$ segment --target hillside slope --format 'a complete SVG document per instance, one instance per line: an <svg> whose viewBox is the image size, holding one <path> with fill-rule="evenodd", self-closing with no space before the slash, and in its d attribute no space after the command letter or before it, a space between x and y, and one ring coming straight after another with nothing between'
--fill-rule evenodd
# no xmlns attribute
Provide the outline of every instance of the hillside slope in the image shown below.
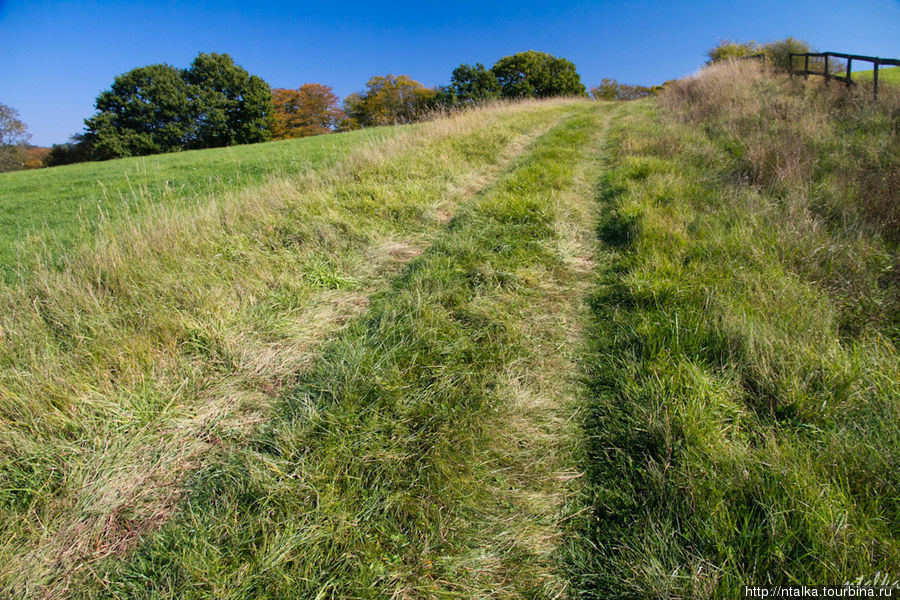
<svg viewBox="0 0 900 600"><path fill-rule="evenodd" d="M41 267L17 284L0 288L0 413L2 420L0 587L7 595L72 596L122 588L138 596L146 581L128 574L156 564L151 545L137 551L134 564L122 571L114 558L131 556L142 539L205 539L179 516L205 496L213 502L196 507L215 535L222 533L220 503L247 484L228 470L250 455L264 473L286 472L263 447L291 422L315 429L330 413L306 401L294 408L300 384L325 392L351 374L370 384L395 371L421 377L448 359L461 361L458 373L448 367L444 386L457 400L436 401L450 423L465 416L463 382L471 378L472 394L514 366L501 336L493 346L465 345L466 329L447 331L445 341L428 338L439 324L481 329L494 303L498 326L510 317L503 294L545 284L544 269L555 271L582 224L566 230L568 204L556 209L546 201L567 190L583 159L567 164L597 132L595 105L588 102L541 102L469 112L400 133L375 147L360 147L333 166L223 194L197 206L174 207L97 236L90 244L71 248L60 266ZM311 465L339 461L323 474L277 482L250 501L254 505L275 493L273 508L285 513L284 530L251 519L246 541L221 548L276 570L283 553L267 559L242 554L277 532L297 531L297 541L311 534L295 509L306 494L277 496L276 491L294 480L323 500L357 480L340 462L384 454L389 466L405 454L389 450L396 435L422 445L425 422L411 425L400 419L396 431L365 451L358 445L371 434L346 432L322 444ZM386 340L370 339L364 324L400 309L396 295L413 299L410 327L420 328L436 356L413 369L391 366ZM189 552L198 561L170 571L187 589L221 596L228 589L248 591L243 562ZM403 264L444 238L449 246L415 262L445 269L448 289L404 289L404 283L391 283ZM474 195L551 126L557 133L490 193ZM357 577L364 565L346 559L342 589L407 585L407 579ZM426 409L432 381L421 398L409 384L389 384L396 392L409 388L410 418ZM374 410L347 395L341 406L351 424ZM428 301L441 311L419 324L416 303ZM339 496L325 522L350 511L354 503ZM476 229L469 233L452 216L464 205ZM473 254L459 266L439 265L471 245ZM484 375L475 375L465 363L485 352ZM324 358L319 344L347 324L349 332L329 345ZM492 292L471 306L452 307L480 289ZM385 322L401 350L413 338ZM226 487L210 496L209 477L225 476ZM366 352L382 352L369 359L386 373L364 371ZM400 502L398 492L389 493L385 508ZM339 559L324 547L319 561ZM385 412L375 432L392 422ZM402 276L408 280L423 266L414 266ZM393 538L379 538L373 552ZM424 361L424 349L410 358ZM453 449L451 437L439 447Z"/></svg>
<svg viewBox="0 0 900 600"><path fill-rule="evenodd" d="M278 178L325 167L358 147L380 143L405 129L381 127L342 134L276 142L71 165L37 170L0 173L0 278L9 281L26 275L36 262L55 263L61 260L65 250L75 245L90 243L98 230L128 226L129 221L151 218L155 211L167 211L174 207L194 208L216 196L262 184L269 178Z"/></svg>
<svg viewBox="0 0 900 600"><path fill-rule="evenodd" d="M900 558L900 353L900 133L896 119L900 98L885 93L878 104L867 94L763 71L753 64L720 65L670 87L657 104L631 105L610 134L612 168L602 181L599 268L585 369L588 381L580 440L584 485L569 538L572 579L580 598L744 598L744 586L819 585L871 580L879 572L894 582Z"/></svg>
<svg viewBox="0 0 900 600"><path fill-rule="evenodd" d="M887 87L877 103L867 93L766 71L758 64L718 65L668 87L660 98L626 103L554 100L492 106L389 132L378 140L350 144L311 167L182 201L151 200L153 206L58 246L0 289L0 596L42 598L734 598L748 585L841 584L900 565L900 354L900 100Z"/></svg>

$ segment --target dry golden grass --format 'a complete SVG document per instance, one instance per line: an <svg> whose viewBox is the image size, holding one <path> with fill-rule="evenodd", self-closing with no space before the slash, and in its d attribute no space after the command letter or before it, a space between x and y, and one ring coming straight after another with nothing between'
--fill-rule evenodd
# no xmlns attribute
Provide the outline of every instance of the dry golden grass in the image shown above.
<svg viewBox="0 0 900 600"><path fill-rule="evenodd" d="M707 127L714 135L727 136L739 143L741 163L735 171L748 183L755 186L779 186L781 190L806 193L812 182L818 180L823 168L833 170L832 184L838 195L851 201L834 203L833 208L845 211L850 208L885 235L898 239L900 235L900 115L900 88L886 86L875 101L870 84L865 83L849 89L834 80L827 84L823 78L792 78L751 61L734 61L711 65L697 75L672 84L660 98L661 107L679 120ZM870 135L878 127L886 131L884 136ZM823 153L830 160L822 165Z"/></svg>

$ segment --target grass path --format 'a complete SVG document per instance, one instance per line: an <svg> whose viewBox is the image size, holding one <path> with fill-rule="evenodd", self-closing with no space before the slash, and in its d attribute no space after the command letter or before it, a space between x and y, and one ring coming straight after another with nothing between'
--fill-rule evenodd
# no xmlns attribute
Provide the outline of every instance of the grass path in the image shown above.
<svg viewBox="0 0 900 600"><path fill-rule="evenodd" d="M242 452L258 452L259 438L271 425L272 403L322 368L322 360L314 361L319 343L369 308L370 297L385 287L401 266L429 246L463 201L481 188L536 135L584 104L557 101L458 115L400 135L375 150L362 149L335 167L224 196L198 211L174 208L155 219L98 239L84 258L63 269L47 268L23 285L0 287L0 515L0 592L17 596L73 596L111 558L124 555L146 535L168 522L185 524L175 509L182 502L182 477L199 469L199 481Z"/></svg>
<svg viewBox="0 0 900 600"><path fill-rule="evenodd" d="M422 255L412 260L389 290L375 295L365 314L352 320L284 396L271 417L240 438L224 439L218 451L192 476L176 515L125 558L92 564L93 586L77 590L85 597L281 598L550 597L565 590L555 564L558 525L571 474L561 448L566 422L563 414L573 383L568 379L572 325L577 321L576 298L590 259L590 186L595 174L595 149L609 106L585 103L572 105L566 118L535 141L500 179L473 197Z"/></svg>

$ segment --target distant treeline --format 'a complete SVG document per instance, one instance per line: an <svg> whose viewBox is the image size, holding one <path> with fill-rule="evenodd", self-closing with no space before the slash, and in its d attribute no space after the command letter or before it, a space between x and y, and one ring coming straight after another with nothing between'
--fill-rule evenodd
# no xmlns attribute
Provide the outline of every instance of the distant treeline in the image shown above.
<svg viewBox="0 0 900 600"><path fill-rule="evenodd" d="M500 58L490 69L480 63L460 65L451 73L449 84L431 89L403 74L371 77L364 90L349 95L341 102L329 86L310 82L295 89L271 88L265 81L236 64L228 54L199 54L186 70L163 63L140 67L116 77L109 89L100 93L95 102L96 113L85 121L84 131L42 153L39 160L18 151L3 170L82 162L317 135L371 126L401 124L417 121L438 110L452 110L500 99L540 98L558 96L590 96L598 100L628 100L654 94L661 88L626 85L607 78L588 93L571 60L531 50Z"/></svg>

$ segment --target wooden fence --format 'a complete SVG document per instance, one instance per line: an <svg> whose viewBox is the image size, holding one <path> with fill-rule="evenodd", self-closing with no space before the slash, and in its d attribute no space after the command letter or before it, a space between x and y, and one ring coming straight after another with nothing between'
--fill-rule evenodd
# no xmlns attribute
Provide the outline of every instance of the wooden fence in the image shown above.
<svg viewBox="0 0 900 600"><path fill-rule="evenodd" d="M874 63L873 78L874 97L877 98L878 92L878 74L880 65L900 66L900 60L830 52L823 53L790 53L789 58L788 70L791 76L795 74L806 76L813 75L824 76L826 83L831 79L842 81L848 86L856 84L852 79L851 67L854 60ZM835 74L830 68L829 61L831 57L846 60L846 70L843 76ZM822 71L810 70L810 58L820 59L823 67ZM803 58L804 66L802 70L794 69L794 57Z"/></svg>

